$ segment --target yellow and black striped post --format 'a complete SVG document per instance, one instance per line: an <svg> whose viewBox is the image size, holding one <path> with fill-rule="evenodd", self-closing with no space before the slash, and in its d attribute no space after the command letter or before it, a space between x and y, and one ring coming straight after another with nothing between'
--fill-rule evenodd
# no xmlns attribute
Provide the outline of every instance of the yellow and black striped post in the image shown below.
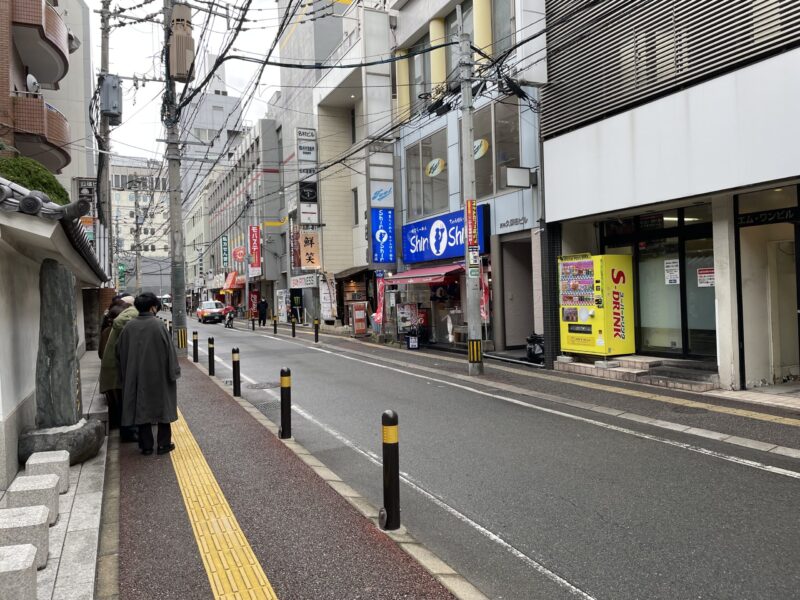
<svg viewBox="0 0 800 600"><path fill-rule="evenodd" d="M281 425L279 429L279 439L285 439L291 438L291 370L288 368L282 368L280 372L281 406Z"/></svg>
<svg viewBox="0 0 800 600"><path fill-rule="evenodd" d="M292 338L296 337L296 317L293 316L291 322L291 328Z"/></svg>
<svg viewBox="0 0 800 600"><path fill-rule="evenodd" d="M232 360L233 382L233 393L234 397L241 397L240 365L240 356L238 347L234 347L232 350Z"/></svg>
<svg viewBox="0 0 800 600"><path fill-rule="evenodd" d="M314 321L314 342L317 343L319 342L319 333L320 323L319 319L315 318Z"/></svg>
<svg viewBox="0 0 800 600"><path fill-rule="evenodd" d="M209 360L208 369L208 373L211 377L215 375L215 369L214 346L214 338L209 336L208 341L208 356Z"/></svg>
<svg viewBox="0 0 800 600"><path fill-rule="evenodd" d="M379 512L379 524L382 529L389 530L397 530L400 526L400 503L399 494L400 490L399 467L398 417L395 411L387 410L382 415L383 477L384 505Z"/></svg>
<svg viewBox="0 0 800 600"><path fill-rule="evenodd" d="M478 339L476 340L468 340L468 359L469 363L480 363L483 361L482 356L482 340Z"/></svg>
<svg viewBox="0 0 800 600"><path fill-rule="evenodd" d="M184 326L176 329L177 337L177 347L180 349L185 349L187 346L187 330Z"/></svg>
<svg viewBox="0 0 800 600"><path fill-rule="evenodd" d="M199 361L198 332L193 330L192 342L193 340L193 362L196 363Z"/></svg>
<svg viewBox="0 0 800 600"><path fill-rule="evenodd" d="M277 336L278 319L277 315L276 315L272 317L273 323L273 334Z"/></svg>

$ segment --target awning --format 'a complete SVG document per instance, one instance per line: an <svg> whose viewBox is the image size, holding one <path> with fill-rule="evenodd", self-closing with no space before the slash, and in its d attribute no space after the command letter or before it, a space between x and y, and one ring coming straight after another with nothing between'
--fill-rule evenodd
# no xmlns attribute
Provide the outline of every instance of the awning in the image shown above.
<svg viewBox="0 0 800 600"><path fill-rule="evenodd" d="M388 284L423 284L440 283L444 282L447 277L451 277L459 274L464 271L463 265L452 264L423 268L413 269L384 278Z"/></svg>

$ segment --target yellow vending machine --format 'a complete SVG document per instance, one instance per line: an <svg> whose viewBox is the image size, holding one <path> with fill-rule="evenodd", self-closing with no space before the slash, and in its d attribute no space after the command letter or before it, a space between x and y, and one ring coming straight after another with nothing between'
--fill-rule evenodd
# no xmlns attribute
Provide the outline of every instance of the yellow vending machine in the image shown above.
<svg viewBox="0 0 800 600"><path fill-rule="evenodd" d="M634 317L632 266L632 257L625 255L600 255L580 254L559 257L560 303L560 328L561 350L567 352L605 356L623 355L635 353Z"/></svg>

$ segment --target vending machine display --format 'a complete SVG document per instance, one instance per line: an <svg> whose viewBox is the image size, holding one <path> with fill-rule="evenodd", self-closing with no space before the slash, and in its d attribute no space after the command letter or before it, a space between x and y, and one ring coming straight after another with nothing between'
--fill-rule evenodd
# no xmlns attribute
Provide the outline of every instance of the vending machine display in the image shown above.
<svg viewBox="0 0 800 600"><path fill-rule="evenodd" d="M632 257L623 255L599 255L582 254L559 257L560 308L560 335L561 351L604 356L630 354L635 352L635 343L633 311Z"/></svg>

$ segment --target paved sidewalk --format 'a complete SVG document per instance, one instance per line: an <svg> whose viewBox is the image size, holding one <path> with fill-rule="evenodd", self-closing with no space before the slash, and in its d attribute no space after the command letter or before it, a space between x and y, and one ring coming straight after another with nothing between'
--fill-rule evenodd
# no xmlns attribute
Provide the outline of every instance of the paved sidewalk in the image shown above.
<svg viewBox="0 0 800 600"><path fill-rule="evenodd" d="M178 387L181 419L172 427L177 450L168 456L141 456L133 444L120 445L119 587L121 599L213 598L350 599L453 599L444 582L463 598L481 598L471 586L404 533L389 537L364 515L375 511L295 442L284 443L266 428L266 420L253 407L246 408L190 361L181 360L183 374ZM438 580L412 557L412 553L439 575Z"/></svg>

